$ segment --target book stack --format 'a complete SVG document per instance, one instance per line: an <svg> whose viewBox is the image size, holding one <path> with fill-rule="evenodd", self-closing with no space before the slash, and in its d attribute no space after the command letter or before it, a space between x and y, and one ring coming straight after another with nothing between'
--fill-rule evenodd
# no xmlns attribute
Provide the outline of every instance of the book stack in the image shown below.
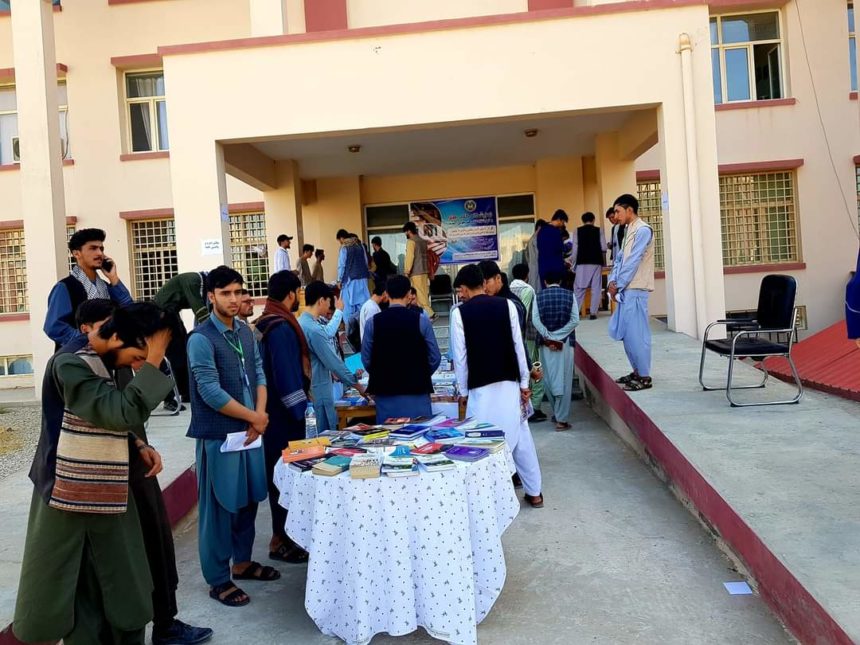
<svg viewBox="0 0 860 645"><path fill-rule="evenodd" d="M312 445L307 447L294 449L288 447L282 451L282 458L285 463L289 463L299 461L325 456L325 447L321 445Z"/></svg>
<svg viewBox="0 0 860 645"><path fill-rule="evenodd" d="M480 428L462 430L467 439L504 439L504 430L491 424L488 424Z"/></svg>
<svg viewBox="0 0 860 645"><path fill-rule="evenodd" d="M412 454L419 455L427 455L436 454L442 452L445 447L443 444L433 442L429 442L422 445L414 447L411 450Z"/></svg>
<svg viewBox="0 0 860 645"><path fill-rule="evenodd" d="M311 471L314 466L328 458L325 456L320 456L318 457L290 462L289 467L301 473Z"/></svg>
<svg viewBox="0 0 860 645"><path fill-rule="evenodd" d="M438 453L436 454L428 454L416 456L416 459L423 469L429 472L437 472L456 468L456 464L452 461L443 453Z"/></svg>
<svg viewBox="0 0 860 645"><path fill-rule="evenodd" d="M382 464L382 457L376 454L367 453L369 454L357 455L351 459L349 469L350 477L354 479L359 479L378 478L380 475L380 471Z"/></svg>
<svg viewBox="0 0 860 645"><path fill-rule="evenodd" d="M396 477L413 476L419 474L415 461L408 448L404 446L398 446L393 452L386 454L382 461L381 472L389 477Z"/></svg>
<svg viewBox="0 0 860 645"><path fill-rule="evenodd" d="M349 457L353 457L357 455L365 454L368 451L363 448L357 447L334 447L330 449L328 454L333 455Z"/></svg>
<svg viewBox="0 0 860 645"><path fill-rule="evenodd" d="M295 450L313 446L321 446L323 447L331 445L330 437L320 436L315 437L306 439L289 441L288 444L288 449Z"/></svg>
<svg viewBox="0 0 860 645"><path fill-rule="evenodd" d="M314 465L311 470L313 474L324 476L335 476L343 472L349 468L351 459L349 457L334 455Z"/></svg>
<svg viewBox="0 0 860 645"><path fill-rule="evenodd" d="M478 438L468 439L468 438L460 441L455 445L483 448L488 450L490 454L495 454L502 451L506 444L505 439L488 439Z"/></svg>
<svg viewBox="0 0 860 645"><path fill-rule="evenodd" d="M390 431L389 436L392 440L397 441L405 442L409 443L422 436L429 428L429 426L418 424L407 424L397 429Z"/></svg>
<svg viewBox="0 0 860 645"><path fill-rule="evenodd" d="M430 442L445 444L453 444L464 438L463 432L453 428L444 428L436 426L425 433L424 437Z"/></svg>
<svg viewBox="0 0 860 645"><path fill-rule="evenodd" d="M489 450L480 447L460 445L455 445L445 451L445 455L450 459L461 461L473 462L484 458L490 454Z"/></svg>
<svg viewBox="0 0 860 645"><path fill-rule="evenodd" d="M366 444L372 444L382 440L388 441L390 434L388 430L384 429L376 429L372 432L368 431L367 433L361 436L358 443L363 445Z"/></svg>

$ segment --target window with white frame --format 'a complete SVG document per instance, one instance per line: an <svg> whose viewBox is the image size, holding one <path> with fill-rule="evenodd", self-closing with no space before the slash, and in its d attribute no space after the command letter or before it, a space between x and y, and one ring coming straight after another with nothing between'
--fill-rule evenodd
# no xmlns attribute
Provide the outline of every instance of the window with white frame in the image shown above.
<svg viewBox="0 0 860 645"><path fill-rule="evenodd" d="M779 12L771 11L738 15L724 15L711 17L710 24L715 103L777 99L784 97L783 61Z"/></svg>
<svg viewBox="0 0 860 645"><path fill-rule="evenodd" d="M151 300L166 281L178 274L178 263L174 220L170 218L134 221L130 223L132 247L132 266L135 297L140 300Z"/></svg>
<svg viewBox="0 0 860 645"><path fill-rule="evenodd" d="M169 147L164 77L162 70L125 74L125 83L127 111L126 115L128 126L128 149L133 152L167 151Z"/></svg>
<svg viewBox="0 0 860 645"><path fill-rule="evenodd" d="M33 374L32 355L12 355L10 356L0 356L0 377L23 375Z"/></svg>
<svg viewBox="0 0 860 645"><path fill-rule="evenodd" d="M6 165L20 162L20 140L18 134L18 121L16 92L14 84L0 85L0 165ZM59 81L58 88L59 123L62 159L71 159L69 140L67 88L65 81Z"/></svg>
<svg viewBox="0 0 860 645"><path fill-rule="evenodd" d="M857 61L856 42L855 25L854 2L848 2L848 20L849 42L849 58L851 91L858 91L857 68Z"/></svg>
<svg viewBox="0 0 860 645"><path fill-rule="evenodd" d="M265 214L261 212L231 213L229 217L230 241L232 252L232 267L243 275L245 288L250 292L253 297L263 297L267 295L267 287L270 274L266 230Z"/></svg>
<svg viewBox="0 0 860 645"><path fill-rule="evenodd" d="M796 262L800 260L795 189L795 174L792 170L761 173L724 175L719 178L723 253L724 266L762 265L787 262Z"/></svg>
<svg viewBox="0 0 860 645"><path fill-rule="evenodd" d="M654 234L654 260L655 268L662 270L665 266L663 239L663 220L662 205L661 182L657 181L638 181L639 217L650 225Z"/></svg>
<svg viewBox="0 0 860 645"><path fill-rule="evenodd" d="M27 280L24 228L0 229L0 314L20 313L28 311Z"/></svg>

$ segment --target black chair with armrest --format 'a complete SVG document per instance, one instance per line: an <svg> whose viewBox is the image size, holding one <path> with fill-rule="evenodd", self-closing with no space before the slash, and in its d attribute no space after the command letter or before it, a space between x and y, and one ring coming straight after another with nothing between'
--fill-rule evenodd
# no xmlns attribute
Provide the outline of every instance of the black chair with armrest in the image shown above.
<svg viewBox="0 0 860 645"><path fill-rule="evenodd" d="M794 277L783 275L766 275L761 284L756 317L747 319L724 319L712 323L705 329L699 372L699 382L704 391L725 390L727 398L732 407L748 407L799 403L803 393L803 387L791 355L797 332L797 310L795 302L797 284ZM769 376L765 363L767 359L776 356L786 357L798 391L792 399L752 402L738 402L733 396L733 391L745 389L759 389L765 387ZM705 359L708 350L729 359L728 372L725 386L713 387L705 385L703 378ZM760 363L764 376L761 384L737 386L733 384L734 360L752 358ZM709 338L712 328L724 326L730 338L713 340ZM786 342L781 342L780 335L784 335Z"/></svg>

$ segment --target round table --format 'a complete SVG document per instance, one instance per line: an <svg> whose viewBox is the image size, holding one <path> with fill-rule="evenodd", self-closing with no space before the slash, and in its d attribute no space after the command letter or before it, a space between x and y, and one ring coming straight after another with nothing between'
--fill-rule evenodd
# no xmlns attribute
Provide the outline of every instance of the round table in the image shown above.
<svg viewBox="0 0 860 645"><path fill-rule="evenodd" d="M305 601L305 609L322 632L353 644L368 643L376 633L403 635L423 626L431 636L456 644L475 645L477 624L488 614L503 587L506 571L501 537L520 509L511 480L513 462L507 450L473 463L458 462L456 469L404 478L351 479L347 473L332 478L299 472L280 461L276 466L273 479L280 492L279 503L289 510L286 528L289 536L310 553Z"/></svg>

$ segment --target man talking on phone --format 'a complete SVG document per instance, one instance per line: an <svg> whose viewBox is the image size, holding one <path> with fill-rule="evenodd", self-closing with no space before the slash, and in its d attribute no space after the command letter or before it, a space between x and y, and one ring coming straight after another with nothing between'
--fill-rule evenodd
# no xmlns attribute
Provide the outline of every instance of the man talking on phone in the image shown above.
<svg viewBox="0 0 860 645"><path fill-rule="evenodd" d="M108 299L120 306L131 304L133 300L128 290L118 277L116 265L104 252L105 233L102 229L88 228L75 232L69 240L68 247L76 262L69 276L59 281L50 292L48 299L48 308L43 330L55 343L57 349L78 337L81 333L75 324L75 312L82 302L94 299ZM99 269L107 281L98 275Z"/></svg>

